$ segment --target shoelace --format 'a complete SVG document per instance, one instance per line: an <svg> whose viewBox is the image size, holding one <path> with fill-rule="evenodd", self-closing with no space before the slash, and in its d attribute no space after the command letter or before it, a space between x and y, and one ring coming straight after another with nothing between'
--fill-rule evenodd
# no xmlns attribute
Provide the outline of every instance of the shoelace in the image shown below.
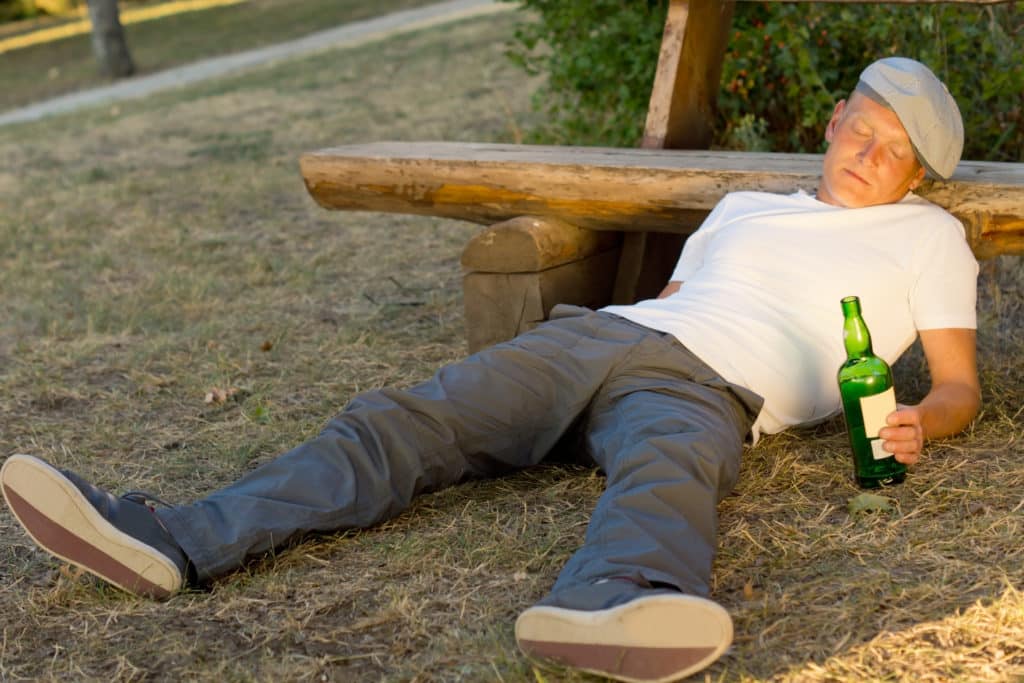
<svg viewBox="0 0 1024 683"><path fill-rule="evenodd" d="M131 491L125 493L120 496L121 499L143 505L153 511L156 509L154 504L169 508L174 506L147 492L141 491Z"/></svg>
<svg viewBox="0 0 1024 683"><path fill-rule="evenodd" d="M166 535L168 540L177 550L184 562L186 568L190 566L190 561L164 522L156 513L156 504L168 508L172 508L172 505L147 492L141 491L130 491L121 495L119 499L142 505L148 509L154 519L158 524Z"/></svg>

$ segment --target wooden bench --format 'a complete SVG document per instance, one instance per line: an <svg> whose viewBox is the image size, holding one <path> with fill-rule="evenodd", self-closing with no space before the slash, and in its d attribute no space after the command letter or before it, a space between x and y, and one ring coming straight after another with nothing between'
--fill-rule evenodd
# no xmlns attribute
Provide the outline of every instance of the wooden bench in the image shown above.
<svg viewBox="0 0 1024 683"><path fill-rule="evenodd" d="M324 208L432 215L465 220L491 226L473 236L463 252L465 317L470 351L513 337L543 320L556 302L596 307L610 302L623 303L655 295L666 282L683 242L724 194L741 189L786 192L817 189L822 155L703 151L710 138L710 120L733 3L729 0L671 0L642 149L594 148L436 142L381 142L341 146L304 154L299 161L308 192ZM963 161L950 181L926 181L917 192L953 213L964 223L972 249L979 258L1024 253L1024 164ZM993 4L1004 0L938 0Z"/></svg>

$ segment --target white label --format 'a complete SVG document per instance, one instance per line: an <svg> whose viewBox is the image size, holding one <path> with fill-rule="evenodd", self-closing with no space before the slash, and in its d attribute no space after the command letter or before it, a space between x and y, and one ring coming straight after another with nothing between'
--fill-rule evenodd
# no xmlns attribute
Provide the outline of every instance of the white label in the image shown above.
<svg viewBox="0 0 1024 683"><path fill-rule="evenodd" d="M884 440L880 439L874 439L869 442L871 447L873 459L878 460L885 459L893 456L893 454L883 449Z"/></svg>
<svg viewBox="0 0 1024 683"><path fill-rule="evenodd" d="M886 426L886 416L896 409L894 388L891 387L884 392L870 396L860 398L860 404L866 436L870 439L878 438L880 429Z"/></svg>
<svg viewBox="0 0 1024 683"><path fill-rule="evenodd" d="M882 449L883 440L879 438L879 430L886 426L886 416L896 409L894 388L891 387L884 392L870 396L860 398L860 402L866 437L870 440L873 456L876 460L891 457L892 454Z"/></svg>

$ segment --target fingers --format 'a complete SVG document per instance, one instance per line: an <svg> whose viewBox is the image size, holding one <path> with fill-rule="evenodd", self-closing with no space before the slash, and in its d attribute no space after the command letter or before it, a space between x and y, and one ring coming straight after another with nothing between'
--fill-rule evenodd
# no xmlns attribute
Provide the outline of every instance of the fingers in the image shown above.
<svg viewBox="0 0 1024 683"><path fill-rule="evenodd" d="M880 433L884 439L883 448L887 451L893 453L898 461L908 465L918 463L923 447L923 440L919 426L906 426L895 428L887 428Z"/></svg>
<svg viewBox="0 0 1024 683"><path fill-rule="evenodd" d="M888 426L879 431L879 436L884 439L883 448L895 455L897 461L909 465L915 464L919 461L924 442L923 431L920 421L920 415L918 411L912 408L904 408L891 413L887 418Z"/></svg>

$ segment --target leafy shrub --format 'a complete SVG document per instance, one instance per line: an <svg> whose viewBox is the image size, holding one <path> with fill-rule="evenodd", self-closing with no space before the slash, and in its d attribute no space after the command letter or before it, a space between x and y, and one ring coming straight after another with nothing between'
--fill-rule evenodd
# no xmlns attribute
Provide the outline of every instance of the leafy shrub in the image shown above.
<svg viewBox="0 0 1024 683"><path fill-rule="evenodd" d="M668 2L653 0L590 0L586 2L559 0L523 0L519 4L539 15L540 20L521 22L515 31L515 42L509 52L510 58L532 74L546 74L546 82L534 96L534 107L546 115L546 123L529 135L530 141L563 144L634 146L642 135Z"/></svg>
<svg viewBox="0 0 1024 683"><path fill-rule="evenodd" d="M863 66L882 56L909 55L929 65L949 86L959 102L967 131L964 158L1010 161L1024 160L1024 2L986 7L955 5L870 5L800 4L739 2L736 6L718 100L715 147L812 153L823 149L824 129L836 100L847 96ZM553 0L512 0L531 11L536 20L525 22L518 28L510 56L532 72L547 74L547 81L536 94L535 105L547 116L546 126L534 132L533 140L561 143L636 146L642 134L668 0L623 3L604 0L582 3Z"/></svg>

